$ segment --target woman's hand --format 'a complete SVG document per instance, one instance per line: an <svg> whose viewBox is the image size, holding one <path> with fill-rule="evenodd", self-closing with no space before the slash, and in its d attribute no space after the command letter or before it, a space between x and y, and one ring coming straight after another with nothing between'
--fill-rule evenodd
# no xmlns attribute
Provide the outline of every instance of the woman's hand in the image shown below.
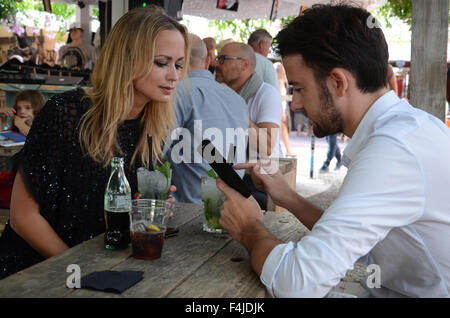
<svg viewBox="0 0 450 318"><path fill-rule="evenodd" d="M169 189L169 193L168 198L164 201L167 201L173 204L177 201L176 200L174 196L173 197L172 193L176 192L176 186L172 185L171 185Z"/></svg>

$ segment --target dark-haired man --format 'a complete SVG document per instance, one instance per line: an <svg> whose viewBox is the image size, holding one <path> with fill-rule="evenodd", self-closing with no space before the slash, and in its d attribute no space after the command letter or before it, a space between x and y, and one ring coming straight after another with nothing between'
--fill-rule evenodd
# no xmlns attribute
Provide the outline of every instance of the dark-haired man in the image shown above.
<svg viewBox="0 0 450 318"><path fill-rule="evenodd" d="M306 11L277 35L277 50L282 57L289 82L294 88L292 107L303 111L312 123L315 135L321 137L340 132L351 138L344 152L343 163L349 170L336 199L325 211L314 206L288 187L278 172L274 173L261 163L237 165L237 169L250 168L256 185L270 194L275 203L291 211L311 232L297 243L291 242L286 244L273 236L264 227L262 214L253 198L245 199L219 179L216 184L227 196L219 221L233 237L248 249L252 266L271 295L278 297L321 297L326 295L356 262L365 262L377 271L375 280L365 281L365 286L372 297L449 297L450 285L450 255L447 242L450 242L450 202L447 198L450 169L443 169L450 160L450 131L441 121L427 113L414 108L387 89L388 49L381 29L371 28L368 22L370 14L363 9L344 5L320 5Z"/></svg>

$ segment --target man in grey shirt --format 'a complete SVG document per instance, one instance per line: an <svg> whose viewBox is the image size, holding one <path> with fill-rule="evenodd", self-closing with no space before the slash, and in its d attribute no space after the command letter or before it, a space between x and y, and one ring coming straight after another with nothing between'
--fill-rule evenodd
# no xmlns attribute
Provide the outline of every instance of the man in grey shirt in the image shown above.
<svg viewBox="0 0 450 318"><path fill-rule="evenodd" d="M247 134L249 126L249 114L248 107L244 99L227 86L219 84L208 70L209 60L204 42L197 36L190 34L191 49L188 79L179 82L176 89L175 106L175 122L177 129L172 135L172 139L177 139L173 134L182 136L172 146L167 158L172 162L172 182L177 188L175 195L177 201L182 202L201 203L201 178L212 168L201 157L197 150L198 146L204 138L209 138L225 158L229 158L230 145L237 146L238 161L245 161L245 150L247 142ZM190 150L180 146L184 143L190 143Z"/></svg>

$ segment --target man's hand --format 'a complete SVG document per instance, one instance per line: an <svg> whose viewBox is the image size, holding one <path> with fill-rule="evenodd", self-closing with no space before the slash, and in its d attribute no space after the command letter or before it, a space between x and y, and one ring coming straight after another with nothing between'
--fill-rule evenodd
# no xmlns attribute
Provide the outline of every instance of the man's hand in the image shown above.
<svg viewBox="0 0 450 318"><path fill-rule="evenodd" d="M265 162L260 161L256 163L248 163L238 164L232 167L237 170L244 169L250 169L251 178L256 188L260 191L266 192L269 194L276 205L283 206L283 202L284 202L289 198L293 196L292 190L284 179L280 171L277 168L279 167L273 161L269 161Z"/></svg>
<svg viewBox="0 0 450 318"><path fill-rule="evenodd" d="M230 187L223 181L219 178L216 178L216 185L228 198L224 201L221 213L220 223L231 236L235 240L243 245L247 250L250 256L250 261L253 268L257 275L261 275L264 263L267 257L275 246L284 243L275 237L265 228L263 215L258 203L252 196L246 199L239 193Z"/></svg>
<svg viewBox="0 0 450 318"><path fill-rule="evenodd" d="M234 239L244 245L245 234L250 231L251 235L251 230L254 226L263 224L263 215L258 203L253 196L246 198L236 191L227 185L224 181L217 177L216 182L217 188L226 195L227 199L224 201L221 213L220 223Z"/></svg>

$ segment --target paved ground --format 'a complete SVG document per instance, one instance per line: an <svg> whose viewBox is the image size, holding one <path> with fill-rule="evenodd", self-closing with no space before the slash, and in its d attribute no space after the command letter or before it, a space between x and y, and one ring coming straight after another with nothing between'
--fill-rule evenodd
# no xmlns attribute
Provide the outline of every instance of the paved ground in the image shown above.
<svg viewBox="0 0 450 318"><path fill-rule="evenodd" d="M313 169L313 178L310 178L311 156L311 138L304 133L300 136L297 136L296 132L290 132L290 141L291 151L297 155L297 192L318 207L325 209L333 202L346 175L347 170L343 165L338 171L334 171L336 159L332 160L330 166L330 172L322 174L318 172L326 158L327 154L328 145L325 138L315 138L315 143ZM336 292L338 297L341 293L357 296L362 295L366 291L359 285L359 281L370 274L366 272L366 267L361 264L355 264L354 269L349 271L346 276L341 281L332 291ZM338 138L338 144L342 154L347 142Z"/></svg>

